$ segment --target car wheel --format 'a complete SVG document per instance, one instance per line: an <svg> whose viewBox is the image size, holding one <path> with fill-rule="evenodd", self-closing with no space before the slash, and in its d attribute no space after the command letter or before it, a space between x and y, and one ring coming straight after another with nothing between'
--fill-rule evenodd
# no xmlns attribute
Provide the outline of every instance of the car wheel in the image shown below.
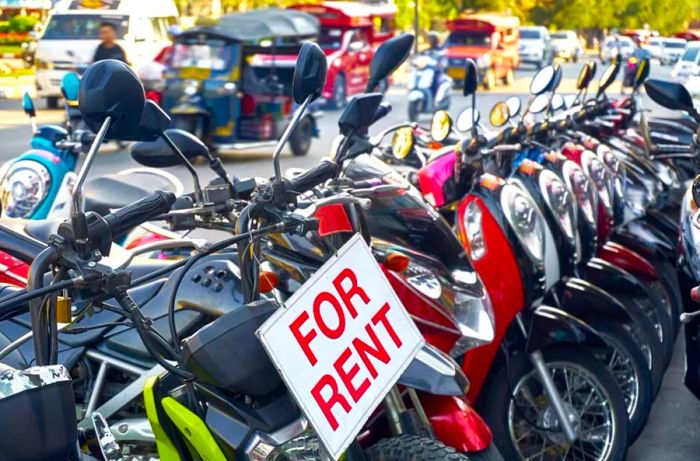
<svg viewBox="0 0 700 461"><path fill-rule="evenodd" d="M313 124L310 118L306 116L298 125L294 130L289 140L290 150L294 156L305 156L309 152L311 145L313 133Z"/></svg>
<svg viewBox="0 0 700 461"><path fill-rule="evenodd" d="M345 78L343 74L338 74L335 79L333 87L332 100L331 98L330 105L335 109L340 109L344 108L347 103L347 88Z"/></svg>

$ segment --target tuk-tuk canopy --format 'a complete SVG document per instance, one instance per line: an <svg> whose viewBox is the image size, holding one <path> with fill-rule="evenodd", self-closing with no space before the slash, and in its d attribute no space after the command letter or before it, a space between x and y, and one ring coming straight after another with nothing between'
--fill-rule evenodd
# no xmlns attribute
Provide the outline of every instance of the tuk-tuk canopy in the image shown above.
<svg viewBox="0 0 700 461"><path fill-rule="evenodd" d="M195 27L184 32L177 38L185 38L203 34L215 36L225 39L241 42L247 42L256 44L262 40L273 38L284 43L292 43L317 37L319 33L319 21L312 15L297 11L270 8L223 16L216 25Z"/></svg>

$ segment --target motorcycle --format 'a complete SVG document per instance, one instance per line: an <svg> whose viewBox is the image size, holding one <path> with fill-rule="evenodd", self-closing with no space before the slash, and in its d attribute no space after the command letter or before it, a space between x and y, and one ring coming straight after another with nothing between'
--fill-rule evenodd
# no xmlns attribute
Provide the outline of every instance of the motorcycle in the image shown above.
<svg viewBox="0 0 700 461"><path fill-rule="evenodd" d="M431 114L437 110L447 110L450 106L450 92L453 84L452 79L441 70L443 66L440 60L445 58L426 52L415 57L412 61L412 71L409 77L408 112L408 117L411 122L416 122L421 114Z"/></svg>

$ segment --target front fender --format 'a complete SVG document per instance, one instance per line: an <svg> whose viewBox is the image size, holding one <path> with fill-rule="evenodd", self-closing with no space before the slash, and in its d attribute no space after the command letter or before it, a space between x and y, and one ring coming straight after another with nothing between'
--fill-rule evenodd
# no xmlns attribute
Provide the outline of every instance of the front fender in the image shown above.
<svg viewBox="0 0 700 461"><path fill-rule="evenodd" d="M526 351L528 355L535 351L542 350L557 344L565 343L585 345L592 348L597 352L602 352L606 350L607 346L603 338L589 325L584 321L560 309L549 306L542 305L535 309L531 322Z"/></svg>
<svg viewBox="0 0 700 461"><path fill-rule="evenodd" d="M469 381L459 365L448 355L426 343L398 380L399 384L424 392L436 395L451 396L462 396L468 391Z"/></svg>
<svg viewBox="0 0 700 461"><path fill-rule="evenodd" d="M582 277L588 282L614 295L626 294L635 295L644 294L646 290L645 285L635 275L620 267L600 258L593 258L587 262L582 272Z"/></svg>
<svg viewBox="0 0 700 461"><path fill-rule="evenodd" d="M611 236L611 240L619 243L639 253L650 261L659 260L669 261L675 263L676 253L674 244L668 240L665 236L661 235L646 223L639 220L635 220L627 223L615 231Z"/></svg>
<svg viewBox="0 0 700 461"><path fill-rule="evenodd" d="M490 446L493 436L487 424L480 416L468 403L465 396L444 396L421 393L420 400L438 440L460 452L472 453L484 451Z"/></svg>
<svg viewBox="0 0 700 461"><path fill-rule="evenodd" d="M655 267L645 258L638 253L618 243L612 242L606 242L599 252L600 258L625 270L648 279L655 279L659 277Z"/></svg>
<svg viewBox="0 0 700 461"><path fill-rule="evenodd" d="M643 315L641 309L633 303L621 303L608 292L588 281L577 278L571 278L555 287L557 296L549 296L556 302L555 306L568 314L584 321L591 318L602 317L607 317L626 324L632 324L636 315ZM611 271L602 271L594 273L595 277L600 279L610 276L625 280L621 274Z"/></svg>

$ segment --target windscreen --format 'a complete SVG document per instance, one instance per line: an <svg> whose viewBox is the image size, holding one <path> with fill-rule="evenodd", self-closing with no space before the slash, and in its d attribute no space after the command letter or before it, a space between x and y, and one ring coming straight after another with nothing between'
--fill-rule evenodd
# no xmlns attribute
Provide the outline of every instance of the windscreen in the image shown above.
<svg viewBox="0 0 700 461"><path fill-rule="evenodd" d="M684 42L666 41L668 42L664 42L664 47L667 48L678 49L682 49L686 47L686 43Z"/></svg>
<svg viewBox="0 0 700 461"><path fill-rule="evenodd" d="M490 34L485 32L465 31L454 31L448 37L446 43L447 46L470 46L491 47L491 38Z"/></svg>
<svg viewBox="0 0 700 461"><path fill-rule="evenodd" d="M520 29L519 32L519 37L522 39L528 39L533 40L540 39L541 37L541 33L539 30L533 29Z"/></svg>
<svg viewBox="0 0 700 461"><path fill-rule="evenodd" d="M700 47L688 47L682 56L682 60L692 62L696 61L698 56L698 52L700 51Z"/></svg>
<svg viewBox="0 0 700 461"><path fill-rule="evenodd" d="M176 43L173 49L171 67L176 69L190 67L208 69L217 71L224 70L229 66L229 62L231 58L231 47L232 45L223 40L209 40L203 43L187 42Z"/></svg>
<svg viewBox="0 0 700 461"><path fill-rule="evenodd" d="M323 49L337 50L342 47L343 29L337 28L322 28L318 38L318 42L319 46Z"/></svg>
<svg viewBox="0 0 700 461"><path fill-rule="evenodd" d="M109 23L114 25L116 29L116 39L123 39L127 31L129 22L128 17L121 15L85 14L52 15L41 40L78 40L82 39L93 40L99 40L99 28L102 23Z"/></svg>

